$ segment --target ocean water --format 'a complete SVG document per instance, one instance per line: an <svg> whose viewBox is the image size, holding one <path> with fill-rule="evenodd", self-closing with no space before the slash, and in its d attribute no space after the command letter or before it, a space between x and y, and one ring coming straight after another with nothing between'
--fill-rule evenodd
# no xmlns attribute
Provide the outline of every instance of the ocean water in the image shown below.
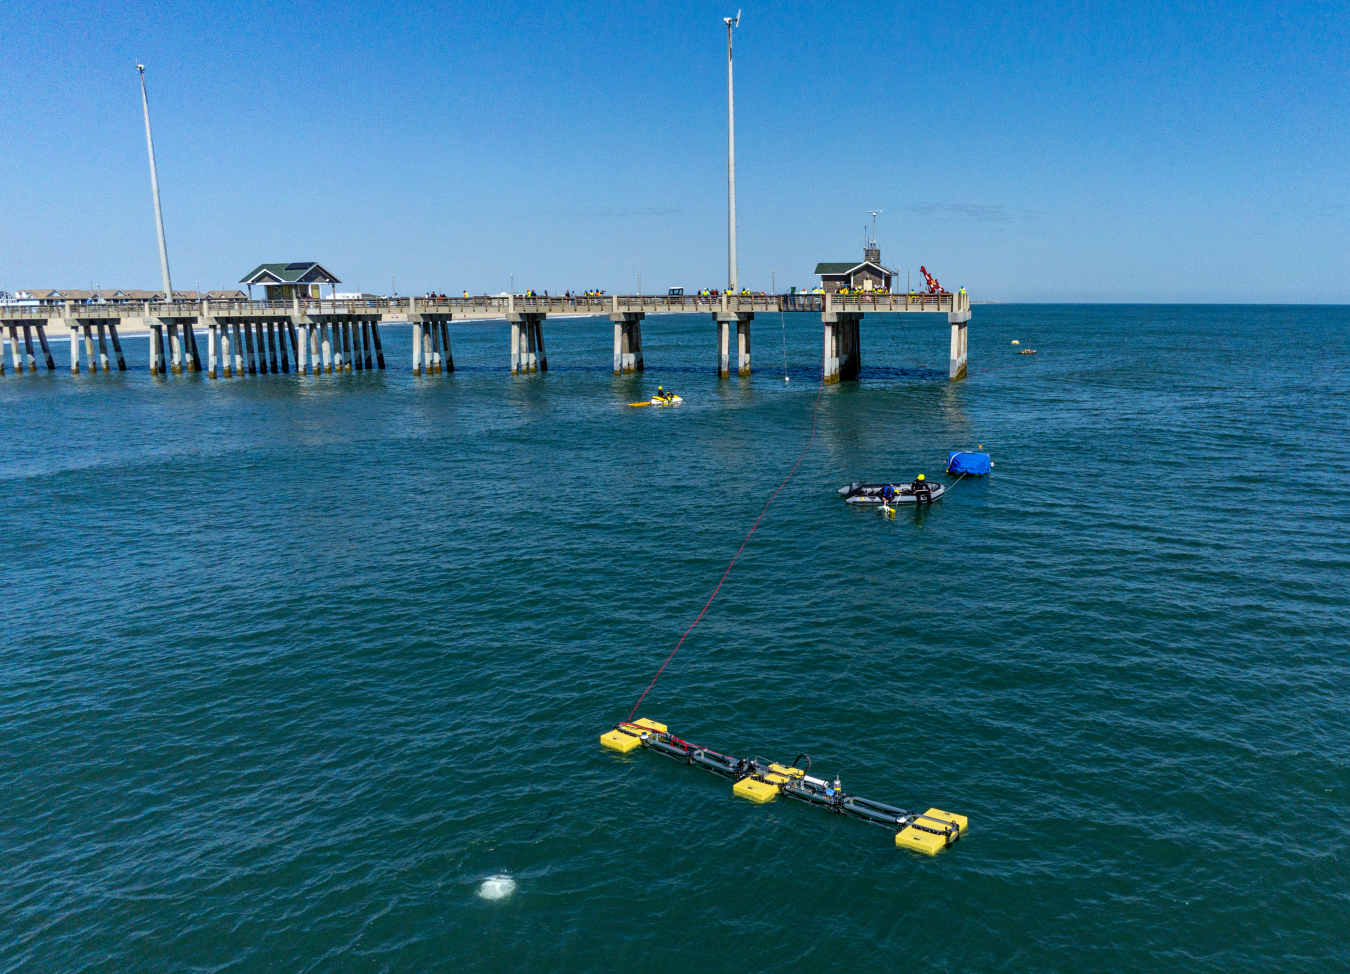
<svg viewBox="0 0 1350 974"><path fill-rule="evenodd" d="M945 382L948 328L914 317L863 320L863 380L819 390L819 316L754 321L755 377L718 381L711 321L649 317L644 377L612 378L607 320L548 321L549 374L512 378L502 323L454 325L455 375L413 379L405 330L386 329L389 371L337 377L160 380L146 372L144 339L127 339L134 369L125 375L8 375L0 381L3 566L0 613L0 969L18 971L786 971L857 968L927 971L1324 971L1349 966L1350 550L1350 308L976 306L968 380ZM933 859L896 849L890 831L784 800L758 807L732 797L730 782L643 751L624 757L598 747L695 617L765 501L806 445L815 412L815 441L708 611L641 708L683 737L732 754L790 760L800 752L854 793L921 811L932 806L969 815L969 836ZM991 477L958 481L940 503L890 519L844 506L833 491L852 479L944 478L945 451L982 445L996 458ZM679 409L627 408L660 382L687 397Z"/></svg>

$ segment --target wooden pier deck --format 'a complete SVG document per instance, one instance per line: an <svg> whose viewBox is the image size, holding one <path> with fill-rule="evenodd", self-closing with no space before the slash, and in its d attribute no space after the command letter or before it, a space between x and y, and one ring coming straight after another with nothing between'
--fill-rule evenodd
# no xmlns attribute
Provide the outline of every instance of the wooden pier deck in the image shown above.
<svg viewBox="0 0 1350 974"><path fill-rule="evenodd" d="M731 375L731 327L735 324L737 373L745 376L751 372L750 324L758 313L819 313L823 324L822 377L826 383L857 378L861 362L860 320L869 313L946 314L951 328L950 379L961 379L966 373L966 331L971 305L967 294L890 294L877 291L855 294L522 296L514 295L430 298L407 297L352 300L210 301L0 306L0 330L8 339L14 371L36 370L38 363L32 340L35 332L48 369L55 370L46 328L69 329L72 372L80 372L80 342L90 371L111 369L114 355L119 369L126 369L119 338L129 329L150 333L151 370L163 373L204 370L195 334L202 330L208 335L207 371L211 377L290 371L290 353L300 375L385 367L380 325L406 324L413 328L413 372L421 375L453 370L449 324L456 320L503 320L511 326L511 372L548 371L542 325L549 316L608 316L614 324L614 372L643 371L641 324L647 315L703 314L716 321L719 375ZM6 368L0 347L0 375Z"/></svg>

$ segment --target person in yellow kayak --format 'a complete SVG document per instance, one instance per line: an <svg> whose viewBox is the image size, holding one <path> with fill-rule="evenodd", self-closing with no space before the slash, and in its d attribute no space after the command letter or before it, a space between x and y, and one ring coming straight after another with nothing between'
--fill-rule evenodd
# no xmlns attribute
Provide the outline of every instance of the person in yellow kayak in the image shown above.
<svg viewBox="0 0 1350 974"><path fill-rule="evenodd" d="M667 393L662 386L658 386L656 398L660 399L665 402L669 402L673 400L674 396L672 393Z"/></svg>

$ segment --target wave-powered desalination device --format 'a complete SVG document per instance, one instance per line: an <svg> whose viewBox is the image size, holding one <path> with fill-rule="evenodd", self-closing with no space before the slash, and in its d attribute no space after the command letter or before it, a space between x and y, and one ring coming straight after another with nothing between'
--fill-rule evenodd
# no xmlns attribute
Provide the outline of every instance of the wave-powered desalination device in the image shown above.
<svg viewBox="0 0 1350 974"><path fill-rule="evenodd" d="M763 761L758 757L737 759L685 741L669 733L667 726L645 717L635 721L622 721L599 738L602 746L623 753L645 747L685 764L696 765L733 780L733 794L757 803L767 803L782 794L840 814L848 814L876 824L896 829L895 842L897 846L932 855L947 849L967 832L967 817L932 808L921 814L855 796L842 790L837 776L833 782L810 776L810 758L801 754L789 765ZM804 757L808 763L806 769L795 767Z"/></svg>

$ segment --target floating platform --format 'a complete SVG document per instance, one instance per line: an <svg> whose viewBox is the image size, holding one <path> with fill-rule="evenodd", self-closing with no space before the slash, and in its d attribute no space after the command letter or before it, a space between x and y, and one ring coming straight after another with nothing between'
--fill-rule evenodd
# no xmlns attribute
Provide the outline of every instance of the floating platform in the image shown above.
<svg viewBox="0 0 1350 974"><path fill-rule="evenodd" d="M902 503L930 503L942 497L946 490L946 485L934 482L929 489L923 492L924 496L915 493L910 484L864 484L855 482L839 489L839 493L845 497L846 503L853 504L874 505ZM887 487L891 488L891 496L887 499L885 492Z"/></svg>
<svg viewBox="0 0 1350 974"><path fill-rule="evenodd" d="M685 741L669 733L667 725L645 718L632 722L621 722L599 738L604 747L627 754L643 746L685 764L696 765L734 781L733 794L761 805L783 795L841 814L846 814L895 830L895 846L933 855L950 847L966 833L968 818L932 807L920 814L855 796L843 791L837 776L833 783L810 775L810 758L801 754L789 765L763 761L758 757L737 759ZM804 757L808 761L806 770L795 766Z"/></svg>

